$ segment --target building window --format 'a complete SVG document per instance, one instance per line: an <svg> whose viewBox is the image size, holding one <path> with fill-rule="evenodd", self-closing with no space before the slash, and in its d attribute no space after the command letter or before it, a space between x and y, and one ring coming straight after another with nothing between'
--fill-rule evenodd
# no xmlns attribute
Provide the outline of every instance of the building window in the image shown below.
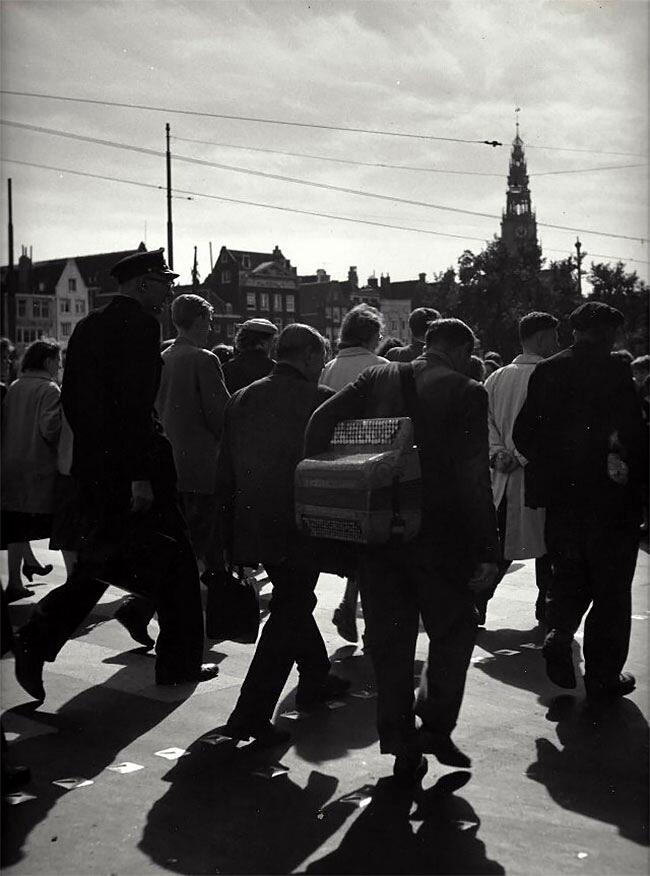
<svg viewBox="0 0 650 876"><path fill-rule="evenodd" d="M72 324L69 322L61 322L61 333L63 337L69 337L71 333L71 328Z"/></svg>
<svg viewBox="0 0 650 876"><path fill-rule="evenodd" d="M273 318L273 323L274 323L280 332L283 328L283 324L282 319L277 318Z"/></svg>
<svg viewBox="0 0 650 876"><path fill-rule="evenodd" d="M269 293L260 293L260 310L267 311L269 310Z"/></svg>
<svg viewBox="0 0 650 876"><path fill-rule="evenodd" d="M227 326L226 330L226 334L228 338L233 338L235 333L234 328L234 324L230 322Z"/></svg>
<svg viewBox="0 0 650 876"><path fill-rule="evenodd" d="M278 311L282 311L282 295L276 292L273 296L273 304L274 310Z"/></svg>
<svg viewBox="0 0 650 876"><path fill-rule="evenodd" d="M248 292L246 298L247 310L256 310L256 298L255 293Z"/></svg>
<svg viewBox="0 0 650 876"><path fill-rule="evenodd" d="M16 342L18 343L22 343L23 336L23 332L22 328L18 327L17 329L16 327Z"/></svg>
<svg viewBox="0 0 650 876"><path fill-rule="evenodd" d="M76 279L74 278L69 278L68 281L68 291L71 292L76 292Z"/></svg>
<svg viewBox="0 0 650 876"><path fill-rule="evenodd" d="M230 271L222 271L221 277L222 283L226 284L231 282L231 276Z"/></svg>
<svg viewBox="0 0 650 876"><path fill-rule="evenodd" d="M333 319L336 324L340 324L341 320L341 308L336 306L333 310Z"/></svg>
<svg viewBox="0 0 650 876"><path fill-rule="evenodd" d="M32 301L32 314L34 318L41 318L41 302L38 298Z"/></svg>
<svg viewBox="0 0 650 876"><path fill-rule="evenodd" d="M75 313L79 315L84 315L86 311L85 302L83 299L75 299Z"/></svg>
<svg viewBox="0 0 650 876"><path fill-rule="evenodd" d="M70 311L70 300L68 299L61 299L60 302L60 313L69 313Z"/></svg>
<svg viewBox="0 0 650 876"><path fill-rule="evenodd" d="M251 263L250 261L250 257L247 253L242 256L242 266L247 269L250 268Z"/></svg>
<svg viewBox="0 0 650 876"><path fill-rule="evenodd" d="M37 332L37 339L41 339L42 338L44 333L42 329L39 329Z"/></svg>
<svg viewBox="0 0 650 876"><path fill-rule="evenodd" d="M50 315L50 301L41 301L41 317L49 319Z"/></svg>
<svg viewBox="0 0 650 876"><path fill-rule="evenodd" d="M295 302L294 295L288 294L286 296L286 309L288 313L293 313L295 309Z"/></svg>
<svg viewBox="0 0 650 876"><path fill-rule="evenodd" d="M38 291L40 292L44 292L45 290L45 283L42 281L38 283Z"/></svg>
<svg viewBox="0 0 650 876"><path fill-rule="evenodd" d="M226 314L232 314L232 305L231 303L226 303L225 308L225 310Z"/></svg>
<svg viewBox="0 0 650 876"><path fill-rule="evenodd" d="M17 317L26 317L26 303L25 299L17 299Z"/></svg>

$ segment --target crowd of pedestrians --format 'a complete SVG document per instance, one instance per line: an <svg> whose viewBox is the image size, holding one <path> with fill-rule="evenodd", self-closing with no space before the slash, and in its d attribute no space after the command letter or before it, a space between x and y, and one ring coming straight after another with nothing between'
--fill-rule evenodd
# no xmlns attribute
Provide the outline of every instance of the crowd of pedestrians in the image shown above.
<svg viewBox="0 0 650 876"><path fill-rule="evenodd" d="M471 759L452 742L477 631L485 623L490 599L513 560L535 559L538 594L533 615L545 629L543 652L549 679L564 689L577 687L570 645L585 613L585 689L590 698L617 697L634 690L635 680L624 668L630 636L631 588L646 495L649 359L612 353L623 316L607 304L584 302L570 316L575 342L560 353L555 316L534 311L520 319L521 354L506 366L496 351L477 357L478 338L465 323L423 306L411 312L409 345L383 338L383 316L367 304L346 313L334 357L325 338L308 325L291 324L280 333L268 319L249 319L240 326L233 347L208 348L213 308L200 295L179 295L170 305L177 336L161 346L158 317L171 298L174 275L160 250L128 256L111 269L120 288L110 304L81 320L70 339L62 379L60 346L54 341L37 340L26 349L17 380L7 380L11 344L2 338L2 547L8 551L8 578L3 593L3 629L8 626L6 604L33 594L23 583L52 570L38 563L29 542L46 537L64 556L68 579L36 604L26 625L8 634L20 685L38 701L44 701L43 669L59 652L111 584L129 591L114 616L137 642L156 650L155 681L162 686L204 681L217 675L217 665L203 662L204 645L234 569L263 567L274 588L269 610L236 706L222 731L227 736L273 746L290 736L273 724L273 714L294 663L299 673L296 708L309 710L346 693L350 683L332 672L323 637L313 616L319 572L336 571L348 580L332 621L343 638L356 643L359 593L365 626L364 643L378 682L377 719L381 752L393 755L395 780L412 786L426 773L428 752L447 764L468 768ZM337 424L346 420L405 416L413 422L422 478L421 526L415 539L323 553L315 539L298 532L294 507L294 474L300 459L326 453ZM415 648L420 622L428 637L428 655L415 694L413 690ZM160 627L155 644L147 626L155 613ZM207 631L202 609L201 583L207 589Z"/></svg>

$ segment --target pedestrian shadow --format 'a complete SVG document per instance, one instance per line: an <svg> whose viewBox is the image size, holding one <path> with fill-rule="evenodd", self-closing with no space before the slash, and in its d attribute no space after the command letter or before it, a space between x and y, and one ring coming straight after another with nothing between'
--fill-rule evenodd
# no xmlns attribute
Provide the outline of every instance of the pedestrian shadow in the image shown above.
<svg viewBox="0 0 650 876"><path fill-rule="evenodd" d="M123 597L108 602L98 603L86 617L81 625L75 630L70 639L82 637L96 627L112 619ZM39 600L30 600L16 604L12 603L9 607L10 620L13 628L17 629L23 626L30 618Z"/></svg>
<svg viewBox="0 0 650 876"><path fill-rule="evenodd" d="M415 793L417 808L411 816L413 794L399 788L392 777L379 780L374 788L371 801L350 827L336 850L311 863L304 872L318 874L504 874L505 870L499 863L488 858L484 844L478 837L480 819L468 801L454 794L471 778L468 772L458 771L442 776L432 788ZM410 822L421 821L419 828Z"/></svg>
<svg viewBox="0 0 650 876"><path fill-rule="evenodd" d="M336 832L353 811L349 808L324 809L335 793L339 779L317 771L309 773L304 789L285 772L274 777L256 774L279 764L288 747L260 750L254 743L237 749L231 741L215 746L198 739L189 748L190 755L182 758L162 779L170 784L167 792L151 809L138 847L157 865L175 873L190 874L290 873Z"/></svg>
<svg viewBox="0 0 650 876"><path fill-rule="evenodd" d="M483 662L478 662L470 665L490 677L507 685L541 694L552 696L558 689L548 680L544 659L539 648L523 647L527 645L542 646L545 634L540 626L525 631L505 628L497 630L480 630L477 639L477 645L490 653L490 658ZM579 665L581 658L581 647L575 639L572 644L572 657L576 674L576 678L580 678ZM515 650L516 654L499 653Z"/></svg>
<svg viewBox="0 0 650 876"><path fill-rule="evenodd" d="M558 745L542 737L536 740L537 760L527 768L527 777L544 785L552 799L563 808L617 827L621 836L644 846L648 846L648 725L640 710L631 700L624 698L598 706L563 694L552 701L546 718L557 725Z"/></svg>
<svg viewBox="0 0 650 876"><path fill-rule="evenodd" d="M32 830L46 818L66 790L51 783L56 780L73 776L93 779L114 762L117 755L164 720L191 695L195 685L179 686L174 700L164 701L134 696L103 684L99 684L73 697L56 712L47 712L41 707L36 713L32 702L4 712L3 721L6 730L11 730L11 715L15 714L51 730L45 738L41 735L20 737L10 745L11 762L29 765L33 780L24 788L25 792L35 795L36 799L17 806L2 805L2 867L13 865L24 857L24 847ZM129 664L115 676L133 671Z"/></svg>

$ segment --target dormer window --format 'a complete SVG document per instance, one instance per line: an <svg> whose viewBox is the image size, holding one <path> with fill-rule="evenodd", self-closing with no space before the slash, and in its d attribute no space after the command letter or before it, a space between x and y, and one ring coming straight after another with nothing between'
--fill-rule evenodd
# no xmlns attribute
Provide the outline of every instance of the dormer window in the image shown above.
<svg viewBox="0 0 650 876"><path fill-rule="evenodd" d="M68 291L71 292L76 292L76 279L74 278L69 278L68 281Z"/></svg>
<svg viewBox="0 0 650 876"><path fill-rule="evenodd" d="M242 267L246 269L249 269L251 265L250 257L247 253L242 256Z"/></svg>

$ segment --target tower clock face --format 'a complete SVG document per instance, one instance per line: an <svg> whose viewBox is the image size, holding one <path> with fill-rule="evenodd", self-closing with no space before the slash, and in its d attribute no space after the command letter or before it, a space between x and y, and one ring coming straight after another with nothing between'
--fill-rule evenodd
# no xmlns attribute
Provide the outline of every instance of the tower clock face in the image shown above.
<svg viewBox="0 0 650 876"><path fill-rule="evenodd" d="M523 226L518 226L515 230L515 236L520 239L526 237L526 230Z"/></svg>

